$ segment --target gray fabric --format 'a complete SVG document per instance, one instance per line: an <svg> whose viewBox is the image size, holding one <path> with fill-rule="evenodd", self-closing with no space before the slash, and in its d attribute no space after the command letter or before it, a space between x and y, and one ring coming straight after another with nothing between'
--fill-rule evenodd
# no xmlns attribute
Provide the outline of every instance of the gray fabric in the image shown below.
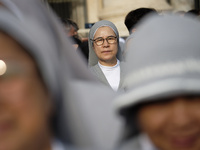
<svg viewBox="0 0 200 150"><path fill-rule="evenodd" d="M111 88L111 87L106 78L104 74L98 64L96 64L96 65L91 67L90 69L93 74L94 72L95 77L96 75L97 77L99 80L99 81L108 86Z"/></svg>
<svg viewBox="0 0 200 150"><path fill-rule="evenodd" d="M122 57L123 61L127 61L125 60L126 58L126 54L128 50L129 41L131 44L130 40L134 38L134 33L133 33L131 34L126 38L125 42L125 46L123 47L125 47L122 53Z"/></svg>
<svg viewBox="0 0 200 150"><path fill-rule="evenodd" d="M61 23L51 9L47 9L40 0L0 0L5 5L6 9L0 8L0 30L2 30L11 36L28 50L26 51L31 54L38 64L38 66L47 87L53 95L53 99L57 108L57 125L56 131L62 141L69 142L81 147L100 147L100 149L106 149L112 147L118 138L118 131L120 127L120 123L114 115L112 111L111 99L115 96L114 92L105 86L99 83L89 71L87 65L82 56L77 54L72 46L70 39L66 35Z"/></svg>
<svg viewBox="0 0 200 150"><path fill-rule="evenodd" d="M54 56L59 54L55 50L54 52L55 47L54 44L50 44L46 41L41 42L40 38L37 37L39 36L42 38L48 38L46 37L50 35L43 31L37 32L41 29L36 25L34 29L34 25L29 25L30 21L25 24L16 18L10 13L9 12L2 9L0 9L1 13L0 14L0 22L1 22L0 26L1 30L2 30L7 33L13 37L28 50L31 55L33 55L36 60L41 71L43 76L43 78L49 89L55 98L59 96L60 94L59 87L60 87L58 79L59 78L55 72L59 72L59 60L54 57Z"/></svg>
<svg viewBox="0 0 200 150"><path fill-rule="evenodd" d="M192 18L166 15L162 17L151 17L146 20L140 24L140 27L135 34L135 36L132 40L130 46L128 50L125 68L126 72L126 76L124 84L124 88L126 88L126 93L118 97L115 102L115 108L119 111L126 108L133 106L143 101L162 100L162 98L174 96L182 94L200 94L200 71L199 67L200 63L200 50L199 52L200 44L199 40L200 38L200 22Z"/></svg>
<svg viewBox="0 0 200 150"><path fill-rule="evenodd" d="M93 43L92 41L94 37L94 35L98 28L104 26L108 26L112 28L116 35L118 42L117 40L118 44L118 50L117 57L120 61L121 59L121 50L119 44L119 35L118 31L116 27L112 22L106 20L102 20L97 22L91 27L89 34L89 40L88 38L89 45L88 43L89 47L89 55L88 66L90 67L96 65L98 62L98 58L94 51L93 47Z"/></svg>
<svg viewBox="0 0 200 150"><path fill-rule="evenodd" d="M124 75L124 67L121 67L125 65L124 61L121 61L120 64L120 81L118 91L118 92L123 91L122 87L123 89Z"/></svg>
<svg viewBox="0 0 200 150"><path fill-rule="evenodd" d="M135 137L131 139L127 141L125 141L124 143L120 143L122 144L115 149L117 150L142 150L142 149L140 145L138 137Z"/></svg>
<svg viewBox="0 0 200 150"><path fill-rule="evenodd" d="M98 64L97 64L94 66L90 67L91 72L98 78L100 82L110 87L111 89L111 87L106 78L104 74ZM121 66L125 65L124 64L124 62L120 62L120 84L119 82L118 92L120 91L124 91L120 88L122 88L123 81L124 79L124 75L123 68Z"/></svg>

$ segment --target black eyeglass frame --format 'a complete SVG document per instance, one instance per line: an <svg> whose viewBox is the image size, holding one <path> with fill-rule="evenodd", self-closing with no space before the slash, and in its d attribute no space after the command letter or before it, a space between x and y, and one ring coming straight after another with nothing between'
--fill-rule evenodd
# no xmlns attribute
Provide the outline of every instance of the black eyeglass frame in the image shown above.
<svg viewBox="0 0 200 150"><path fill-rule="evenodd" d="M105 38L105 39L101 37L99 38L93 39L95 40L91 39L89 40L93 41L97 46L99 46L103 45L105 40L107 41L107 43L111 44L115 44L113 43L109 43L108 40L108 39L112 37L113 39L114 37L116 42L117 37L115 36L109 36ZM102 44L98 45L96 42L97 39L103 39L103 40Z"/></svg>

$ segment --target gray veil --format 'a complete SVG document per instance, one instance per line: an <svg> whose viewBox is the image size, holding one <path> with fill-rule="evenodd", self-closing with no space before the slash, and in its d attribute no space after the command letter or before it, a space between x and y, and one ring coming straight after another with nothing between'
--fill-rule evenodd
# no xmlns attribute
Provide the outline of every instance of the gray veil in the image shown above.
<svg viewBox="0 0 200 150"><path fill-rule="evenodd" d="M86 62L81 55L78 55L73 48L70 40L66 35L59 19L49 7L49 9L39 0L0 0L0 1L4 6L0 8L0 30L2 30L11 36L23 46L26 48L36 61L45 83L51 92L57 111L55 126L56 133L61 140L68 144L73 144L79 147L97 147L101 149L108 149L112 147L118 138L120 123L114 114L111 102L115 95L115 94L111 89L100 83L96 79L87 68Z"/></svg>
<svg viewBox="0 0 200 150"><path fill-rule="evenodd" d="M139 104L146 102L156 101L156 100L160 101L176 96L188 94L200 94L200 74L199 70L200 60L200 50L199 52L200 44L199 40L200 38L200 24L199 20L189 17L182 17L175 15L168 15L164 16L151 16L139 24L140 28L134 34L134 38L131 38L126 57L126 62L124 67L125 73L124 87L126 92L118 96L114 103L117 112L126 118L126 123L124 140L134 136L140 132L137 123L137 109ZM130 115L132 119L135 115L135 120L130 120Z"/></svg>
<svg viewBox="0 0 200 150"><path fill-rule="evenodd" d="M93 43L91 39L95 38L94 37L94 35L98 28L104 26L108 26L112 28L115 33L117 37L118 43L118 48L117 57L120 61L121 59L121 50L119 44L119 35L118 31L116 27L112 22L106 20L102 20L97 22L91 27L89 34L89 40L88 38L89 45L88 43L89 47L89 55L88 66L90 67L96 65L98 62L98 58L93 49Z"/></svg>

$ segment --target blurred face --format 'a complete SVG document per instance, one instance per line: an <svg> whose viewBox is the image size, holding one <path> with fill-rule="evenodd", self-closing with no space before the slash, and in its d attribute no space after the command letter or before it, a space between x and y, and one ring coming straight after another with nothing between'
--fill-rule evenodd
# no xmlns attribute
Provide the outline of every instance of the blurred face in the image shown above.
<svg viewBox="0 0 200 150"><path fill-rule="evenodd" d="M72 27L69 32L70 37L71 36L74 36L78 34L77 30L72 26Z"/></svg>
<svg viewBox="0 0 200 150"><path fill-rule="evenodd" d="M75 27L71 25L69 29L69 27L66 28L67 32L67 35L71 37L72 36L78 36L78 32L75 28Z"/></svg>
<svg viewBox="0 0 200 150"><path fill-rule="evenodd" d="M51 111L51 105L46 88L44 86L39 75L35 62L33 60L18 43L4 33L0 33L0 61L1 59L0 71L2 75L0 75L0 150L30 150L34 149L41 150L46 150L50 147L49 142L50 136L49 127L48 123ZM5 72L5 64L7 68Z"/></svg>
<svg viewBox="0 0 200 150"><path fill-rule="evenodd" d="M93 40L96 40L93 43L93 47L96 54L99 59L99 61L102 65L109 66L114 66L117 62L116 56L117 54L118 49L118 45L116 36L114 32L110 27L106 26L104 27L100 27L96 32ZM96 43L100 41L98 40L102 40L102 37L104 40L102 41L104 41L102 45L97 45ZM110 41L110 45L109 43Z"/></svg>
<svg viewBox="0 0 200 150"><path fill-rule="evenodd" d="M163 102L158 102L152 103L142 106L138 113L139 125L141 126L141 130L145 133L147 133L150 138L155 145L161 150L200 150L200 97L190 96L185 96L183 97L178 97L167 100Z"/></svg>

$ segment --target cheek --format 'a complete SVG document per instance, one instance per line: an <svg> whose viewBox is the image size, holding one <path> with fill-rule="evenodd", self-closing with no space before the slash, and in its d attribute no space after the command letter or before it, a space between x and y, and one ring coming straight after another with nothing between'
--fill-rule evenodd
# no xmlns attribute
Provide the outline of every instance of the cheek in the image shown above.
<svg viewBox="0 0 200 150"><path fill-rule="evenodd" d="M195 100L191 101L189 101L188 100L187 105L189 109L189 113L190 111L191 116L196 116L194 117L198 118L199 122L200 120L200 108L199 110L200 106L200 99L196 100L195 102Z"/></svg>
<svg viewBox="0 0 200 150"><path fill-rule="evenodd" d="M8 146L10 145L6 143L16 143L12 145L17 145L24 144L31 141L34 141L46 134L49 126L48 127L49 111L48 106L50 102L47 95L45 90L38 80L32 78L32 80L24 79L13 80L11 85L10 83L4 84L9 89L2 88L0 84L0 118L9 123L9 129L4 135L0 135L1 142L2 138L4 143L0 142L0 146L4 145Z"/></svg>
<svg viewBox="0 0 200 150"><path fill-rule="evenodd" d="M100 55L100 51L101 51L100 47L94 46L93 49L96 55L99 56Z"/></svg>
<svg viewBox="0 0 200 150"><path fill-rule="evenodd" d="M116 46L115 51L116 55L118 51L118 46Z"/></svg>
<svg viewBox="0 0 200 150"><path fill-rule="evenodd" d="M15 106L19 106L23 107L24 106L29 107L33 107L40 101L41 105L43 100L40 99L43 99L45 96L45 90L41 87L43 87L38 80L30 79L31 80L25 79L15 79L17 80L13 80L9 86L9 83L6 85L4 87L1 91L1 94L4 95L5 100L13 104L15 104Z"/></svg>
<svg viewBox="0 0 200 150"><path fill-rule="evenodd" d="M164 127L166 123L168 117L167 112L168 114L167 110L161 110L156 108L150 107L145 107L141 109L140 109L138 113L138 118L139 124L141 128L142 131L150 134L151 133L160 132L160 130L164 129Z"/></svg>
<svg viewBox="0 0 200 150"><path fill-rule="evenodd" d="M115 51L113 51L115 55L117 54L118 50L118 45L117 44L113 44L113 50Z"/></svg>
<svg viewBox="0 0 200 150"><path fill-rule="evenodd" d="M48 113L47 106L49 101L47 97L48 97L43 87L38 80L33 80L35 79L30 80L26 79L22 80L19 79L12 82L12 86L9 87L9 90L4 89L4 91L1 90L1 94L2 102L0 103L4 103L7 108L4 109L5 112L10 113L20 122L26 124L35 124L37 121L38 123L44 119Z"/></svg>

